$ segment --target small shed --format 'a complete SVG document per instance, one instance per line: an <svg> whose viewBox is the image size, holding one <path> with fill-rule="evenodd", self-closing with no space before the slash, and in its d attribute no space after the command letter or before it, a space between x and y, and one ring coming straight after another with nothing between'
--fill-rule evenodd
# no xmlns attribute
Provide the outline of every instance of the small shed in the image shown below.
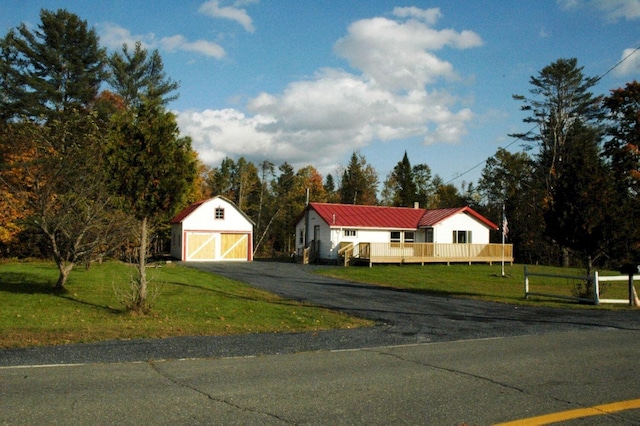
<svg viewBox="0 0 640 426"><path fill-rule="evenodd" d="M253 261L253 221L232 202L221 196L216 197L198 202L189 206L176 215L171 221L171 257L184 261Z"/></svg>

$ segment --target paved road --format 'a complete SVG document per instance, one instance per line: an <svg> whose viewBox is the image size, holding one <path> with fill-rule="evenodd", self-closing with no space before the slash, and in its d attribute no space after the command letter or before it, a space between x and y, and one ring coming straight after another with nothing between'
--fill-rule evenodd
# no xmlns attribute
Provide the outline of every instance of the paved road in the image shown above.
<svg viewBox="0 0 640 426"><path fill-rule="evenodd" d="M640 335L637 331L610 330L551 333L525 336L374 348L345 351L322 351L239 358L153 361L28 368L0 367L0 424L108 424L131 425L149 424L168 425L216 424L274 425L295 424L347 424L484 425L579 409L583 416L587 408L605 403L634 400L637 404L640 393L637 376ZM640 410L618 410L578 421L580 425L640 425Z"/></svg>

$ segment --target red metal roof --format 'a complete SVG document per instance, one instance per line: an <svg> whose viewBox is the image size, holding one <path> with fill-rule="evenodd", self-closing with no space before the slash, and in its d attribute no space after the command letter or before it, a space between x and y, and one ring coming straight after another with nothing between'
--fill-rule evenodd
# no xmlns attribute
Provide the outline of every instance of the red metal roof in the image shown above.
<svg viewBox="0 0 640 426"><path fill-rule="evenodd" d="M492 229L499 229L496 225L469 207L426 210L428 209L397 207L356 205L323 203L310 203L309 207L318 213L322 219L332 227L382 228L389 229L415 229L433 226L455 214L462 213L468 214Z"/></svg>
<svg viewBox="0 0 640 426"><path fill-rule="evenodd" d="M449 217L459 213L464 213L469 215L484 224L491 229L498 230L498 226L474 210L467 206L468 207L426 210L426 212L420 221L419 226L422 227L430 227L435 225Z"/></svg>
<svg viewBox="0 0 640 426"><path fill-rule="evenodd" d="M170 224L175 224L180 223L195 210L204 203L209 200L202 200L193 204L192 204L184 209L180 212L172 219L171 218Z"/></svg>
<svg viewBox="0 0 640 426"><path fill-rule="evenodd" d="M356 205L321 203L310 203L310 207L318 213L324 221L333 227L385 228L388 229L417 229L421 218L422 218L426 210L411 208Z"/></svg>

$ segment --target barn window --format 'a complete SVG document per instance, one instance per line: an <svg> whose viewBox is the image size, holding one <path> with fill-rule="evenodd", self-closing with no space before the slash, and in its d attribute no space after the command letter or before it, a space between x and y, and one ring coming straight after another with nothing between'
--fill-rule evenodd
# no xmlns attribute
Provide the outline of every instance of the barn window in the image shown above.
<svg viewBox="0 0 640 426"><path fill-rule="evenodd" d="M218 220L224 220L225 213L224 208L219 207L215 209L215 219Z"/></svg>
<svg viewBox="0 0 640 426"><path fill-rule="evenodd" d="M344 233L345 237L356 237L357 235L357 230L353 229L347 229L343 231L345 232Z"/></svg>

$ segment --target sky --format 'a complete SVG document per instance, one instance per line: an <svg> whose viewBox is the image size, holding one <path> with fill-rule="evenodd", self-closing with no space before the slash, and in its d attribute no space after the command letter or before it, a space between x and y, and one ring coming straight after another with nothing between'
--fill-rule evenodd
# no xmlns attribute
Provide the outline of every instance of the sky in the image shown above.
<svg viewBox="0 0 640 426"><path fill-rule="evenodd" d="M507 135L532 129L512 95L530 95L530 78L560 58L576 58L586 76L602 78L592 92L603 95L640 77L640 0L445 0L437 1L403 0L180 0L3 0L0 4L0 36L22 23L35 30L41 9L65 9L78 15L97 31L103 46L111 53L140 40L145 48L160 51L168 77L180 83L179 98L168 106L176 115L182 134L190 136L201 161L216 168L224 157L243 158L258 164L267 159L277 166L286 161L297 169L312 165L324 176L339 178L354 151L362 155L377 170L381 183L407 152L411 164L426 163L435 175L457 186L478 181L485 161L503 147L514 153L523 150L522 143Z"/></svg>

